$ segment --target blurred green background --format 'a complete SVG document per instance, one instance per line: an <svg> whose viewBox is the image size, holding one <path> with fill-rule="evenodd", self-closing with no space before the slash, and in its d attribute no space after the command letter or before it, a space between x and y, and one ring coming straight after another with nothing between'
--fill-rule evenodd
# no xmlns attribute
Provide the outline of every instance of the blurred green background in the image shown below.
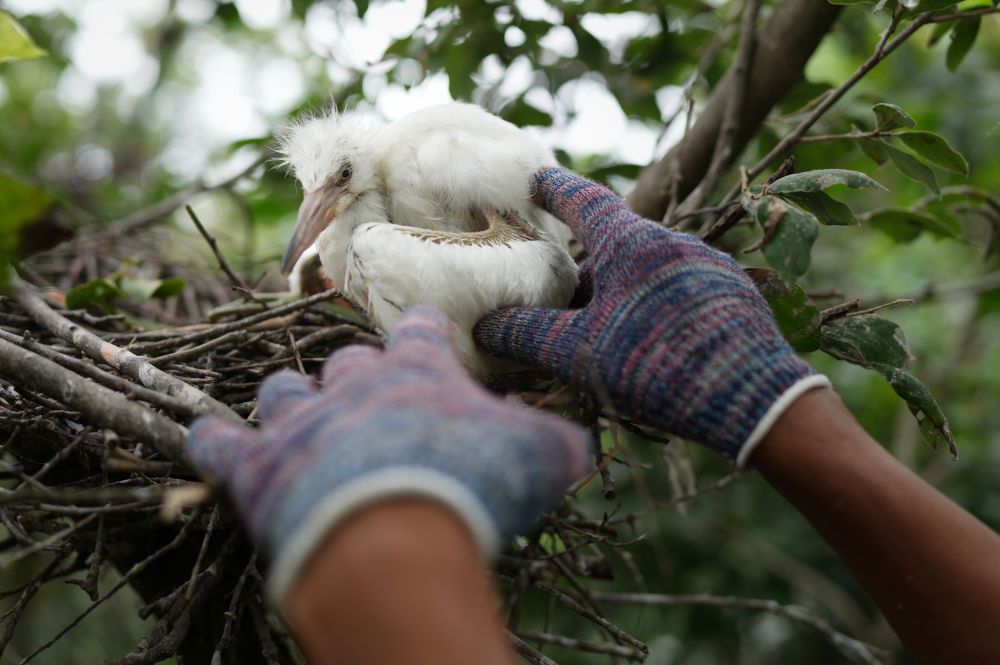
<svg viewBox="0 0 1000 665"><path fill-rule="evenodd" d="M7 251L20 226L23 252L31 249L29 229L42 217L60 228L81 231L111 222L197 183L223 179L252 163L293 114L329 105L371 109L390 120L427 105L454 99L474 101L539 135L569 165L628 193L640 169L674 145L684 133L687 98L695 116L734 56L742 3L727 0L447 2L436 0L309 2L305 0L6 0L0 6L17 18L46 56L0 64L0 225ZM934 393L952 426L961 453L957 462L925 445L906 406L877 374L814 351L809 357L832 381L864 426L895 455L993 528L1000 527L1000 285L995 237L998 221L971 204L950 210L954 233L922 233L905 243L870 227L822 227L801 285L810 293L837 292L824 306L859 297L866 306L908 296L918 302L879 313L904 329L914 358L910 371ZM682 505L669 505L672 496L709 484L728 473L726 465L701 449L676 444L667 459L658 445L629 439L628 456L649 465L637 480L625 467L614 467L622 510L640 514L634 530L650 538L629 548L635 569L620 561L615 582L597 583L596 588L737 595L805 605L852 636L897 649L890 631L830 551L761 479L752 474ZM969 160L969 178L938 171L942 186L970 185L996 196L1000 179L1000 18L984 18L974 46L953 71L946 65L951 34L930 45L934 28L925 28L867 77L812 130L821 134L873 128L873 103L897 103L923 128L941 134ZM845 658L815 631L771 613L713 608L616 610L621 624L652 645L648 663L839 663ZM276 263L294 223L300 192L283 170L271 162L226 188L194 194L191 201L240 272L270 288L282 289ZM761 129L738 163L752 164L802 117L795 110L825 87L840 85L873 50L889 14L862 5L847 7L806 68L807 77ZM858 212L893 206L912 209L932 193L891 166L877 167L852 141L806 144L797 149L798 169L851 168L870 174L891 191L834 193ZM119 596L34 662L88 664L123 655L143 634L135 597ZM89 603L81 590L56 583L35 598L3 660L15 663ZM159 251L215 270L187 218L175 213L165 221L173 241ZM542 597L531 597L522 623L541 626L551 612L550 631L596 640L594 629L552 610ZM560 663L607 662L607 658L549 647L544 651ZM617 509L591 488L583 500L592 515ZM28 562L3 574L3 587L13 586L41 562ZM729 250L748 245L760 232L746 228L726 239ZM736 255L749 265L763 265L760 254ZM719 194L738 180L732 170L721 181Z"/></svg>

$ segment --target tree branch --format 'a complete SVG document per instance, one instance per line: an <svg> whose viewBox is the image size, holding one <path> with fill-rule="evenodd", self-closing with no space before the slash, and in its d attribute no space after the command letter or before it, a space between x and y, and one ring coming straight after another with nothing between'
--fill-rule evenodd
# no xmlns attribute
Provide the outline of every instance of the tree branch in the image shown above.
<svg viewBox="0 0 1000 665"><path fill-rule="evenodd" d="M734 157L739 154L773 107L801 79L805 65L838 16L841 8L822 0L783 0L774 10L760 31L741 123L732 152ZM668 205L670 193L664 187L670 180L675 159L679 167L679 194L683 197L690 193L701 180L708 169L734 85L734 74L731 69L711 94L701 114L683 143L674 147L660 160L645 168L627 199L629 204L638 214L651 219L661 219Z"/></svg>
<svg viewBox="0 0 1000 665"><path fill-rule="evenodd" d="M676 595L643 593L595 592L594 597L605 602L615 603L668 606L699 605L727 608L736 607L769 612L809 626L817 630L842 653L853 660L871 665L880 665L887 654L880 648L853 638L838 631L826 621L807 609L797 605L784 605L773 600L703 594Z"/></svg>
<svg viewBox="0 0 1000 665"><path fill-rule="evenodd" d="M147 442L170 459L177 461L183 461L182 449L187 434L186 429L163 415L129 400L120 394L85 379L49 360L4 340L0 340L0 374L14 385L43 393L78 411L95 424L112 429L120 434Z"/></svg>
<svg viewBox="0 0 1000 665"><path fill-rule="evenodd" d="M16 299L37 323L58 337L78 348L96 361L106 363L136 381L148 387L182 399L199 408L201 413L209 413L242 422L241 418L225 405L187 383L158 369L132 352L105 341L55 312L45 303L37 292L17 277L12 275L11 284Z"/></svg>
<svg viewBox="0 0 1000 665"><path fill-rule="evenodd" d="M685 205L688 210L697 209L714 187L726 166L730 164L736 153L736 147L748 90L750 73L756 44L756 23L762 0L746 0L736 58L730 68L733 83L709 167L704 177Z"/></svg>
<svg viewBox="0 0 1000 665"><path fill-rule="evenodd" d="M912 36L918 30L928 23L933 15L928 12L915 18L907 27L888 43L879 45L875 52L841 85L827 93L812 113L749 170L747 174L749 180L756 178L775 161L793 147L818 120L857 83L889 55ZM725 197L724 202L734 201L740 191L740 185L734 185Z"/></svg>

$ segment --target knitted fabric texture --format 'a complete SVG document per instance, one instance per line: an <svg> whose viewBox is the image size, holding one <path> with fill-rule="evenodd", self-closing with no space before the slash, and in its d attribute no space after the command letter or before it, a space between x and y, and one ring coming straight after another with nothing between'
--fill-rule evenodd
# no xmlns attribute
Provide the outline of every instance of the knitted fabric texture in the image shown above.
<svg viewBox="0 0 1000 665"><path fill-rule="evenodd" d="M539 514L555 505L571 483L587 471L591 457L588 433L566 420L500 400L473 381L459 363L451 343L451 324L438 311L420 307L408 313L396 329L385 352L371 347L348 347L334 354L324 367L322 393L303 375L284 370L268 378L261 389L257 408L263 425L256 431L211 416L194 422L185 452L197 469L224 484L256 541L264 543L272 558L272 598L279 601L313 548L338 521L359 507L390 496L411 495L442 501L462 518L486 555L493 555L508 537L529 527Z"/></svg>
<svg viewBox="0 0 1000 665"><path fill-rule="evenodd" d="M482 319L474 330L478 346L490 353L547 368L564 381L586 388L600 404L610 402L618 411L677 435L704 443L735 460L752 436L759 440L758 425L785 393L816 372L797 356L779 333L769 306L739 265L729 256L688 235L672 232L631 212L619 198L604 187L561 168L544 168L537 173L534 202L568 224L589 252L593 296L583 308L574 310L509 308ZM801 387L828 384L819 375Z"/></svg>

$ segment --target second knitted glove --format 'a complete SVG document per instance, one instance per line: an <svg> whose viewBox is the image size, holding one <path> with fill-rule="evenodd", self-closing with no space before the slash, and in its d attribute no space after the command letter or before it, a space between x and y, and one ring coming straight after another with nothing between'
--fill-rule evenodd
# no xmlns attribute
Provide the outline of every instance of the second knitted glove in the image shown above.
<svg viewBox="0 0 1000 665"><path fill-rule="evenodd" d="M624 202L604 187L559 167L539 170L535 202L569 225L591 255L592 300L582 309L570 310L514 307L486 316L473 331L478 345L493 354L548 368L563 380L586 388L599 403L608 402L621 412L685 438L700 441L742 465L782 412L803 392L830 382L794 353L778 331L770 309L742 268L729 256L688 235L672 232L631 212Z"/></svg>

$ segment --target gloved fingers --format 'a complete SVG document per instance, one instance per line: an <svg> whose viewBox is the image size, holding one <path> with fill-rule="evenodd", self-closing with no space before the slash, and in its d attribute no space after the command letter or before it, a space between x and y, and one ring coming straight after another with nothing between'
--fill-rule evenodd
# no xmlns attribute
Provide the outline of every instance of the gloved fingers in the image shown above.
<svg viewBox="0 0 1000 665"><path fill-rule="evenodd" d="M568 355L576 347L576 340L568 339L565 334L582 314L583 310L572 310L520 307L510 307L487 315L477 323L473 330L473 338L479 348L493 355L507 358L532 365L545 367L558 373L568 369Z"/></svg>
<svg viewBox="0 0 1000 665"><path fill-rule="evenodd" d="M318 393L312 379L294 371L285 369L270 375L263 383L258 394L257 406L259 419L264 423L287 412L291 408L299 404L306 403L317 397Z"/></svg>
<svg viewBox="0 0 1000 665"><path fill-rule="evenodd" d="M370 372L378 361L385 356L381 349L364 344L354 344L342 348L333 353L324 364L321 374L321 380L324 388L328 388L337 382L353 374L365 374Z"/></svg>
<svg viewBox="0 0 1000 665"><path fill-rule="evenodd" d="M551 213L570 227L590 254L599 256L607 245L620 239L623 233L628 233L631 225L644 220L628 208L625 202L603 185L585 178L567 169L560 167L543 167L536 172L532 201L536 204Z"/></svg>
<svg viewBox="0 0 1000 665"><path fill-rule="evenodd" d="M592 256L588 256L579 266L578 271L578 285L571 300L568 305L568 309L578 309L584 307L592 300L594 291L594 260Z"/></svg>
<svg viewBox="0 0 1000 665"><path fill-rule="evenodd" d="M461 369L453 339L454 325L440 310L427 306L418 306L407 311L396 326L389 338L387 354L406 364L424 366L436 369Z"/></svg>
<svg viewBox="0 0 1000 665"><path fill-rule="evenodd" d="M193 422L184 446L186 457L200 474L216 479L226 478L226 472L234 458L249 442L254 435L254 431L247 427L217 416L203 416Z"/></svg>

